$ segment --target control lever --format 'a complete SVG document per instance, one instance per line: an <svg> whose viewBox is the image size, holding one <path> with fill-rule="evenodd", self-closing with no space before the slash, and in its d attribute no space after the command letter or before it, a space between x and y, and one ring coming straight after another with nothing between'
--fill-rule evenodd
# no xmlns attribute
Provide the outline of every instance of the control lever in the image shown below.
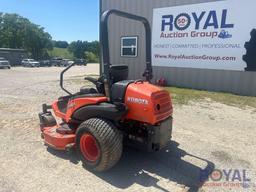
<svg viewBox="0 0 256 192"><path fill-rule="evenodd" d="M90 77L85 77L84 80L86 80L94 84L95 85L97 85L98 81L97 79Z"/></svg>

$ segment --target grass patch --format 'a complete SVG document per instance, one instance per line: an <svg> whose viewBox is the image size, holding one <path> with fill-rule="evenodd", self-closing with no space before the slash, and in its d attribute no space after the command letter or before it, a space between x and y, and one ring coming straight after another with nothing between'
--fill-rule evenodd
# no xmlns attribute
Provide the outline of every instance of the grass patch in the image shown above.
<svg viewBox="0 0 256 192"><path fill-rule="evenodd" d="M72 59L74 58L73 54L68 51L68 49L64 48L58 48L54 47L53 50L52 50L48 52L50 57L59 57L67 59Z"/></svg>
<svg viewBox="0 0 256 192"><path fill-rule="evenodd" d="M185 105L192 101L201 101L206 99L210 99L213 101L225 104L231 106L235 106L240 108L244 108L248 106L251 107L256 108L256 97L240 96L232 94L226 93L221 93L205 91L194 90L192 89L187 89L172 87L168 87L167 90L172 93L174 104L183 105Z"/></svg>

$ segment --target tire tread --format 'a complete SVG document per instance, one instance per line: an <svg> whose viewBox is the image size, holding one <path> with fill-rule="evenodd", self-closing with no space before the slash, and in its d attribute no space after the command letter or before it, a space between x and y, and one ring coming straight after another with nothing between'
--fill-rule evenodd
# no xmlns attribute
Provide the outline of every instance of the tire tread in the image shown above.
<svg viewBox="0 0 256 192"><path fill-rule="evenodd" d="M91 168L95 171L99 172L108 170L109 169L113 167L119 160L121 158L123 146L122 140L122 136L119 130L115 127L113 123L107 120L98 118L93 118L87 120L80 125L77 131L77 146L79 146L80 137L83 133L88 132L92 134L97 140L99 144L101 152L101 158L97 164L98 165L92 165L87 162L82 155L80 151L80 147L78 147L79 157L80 155L81 159L86 167Z"/></svg>

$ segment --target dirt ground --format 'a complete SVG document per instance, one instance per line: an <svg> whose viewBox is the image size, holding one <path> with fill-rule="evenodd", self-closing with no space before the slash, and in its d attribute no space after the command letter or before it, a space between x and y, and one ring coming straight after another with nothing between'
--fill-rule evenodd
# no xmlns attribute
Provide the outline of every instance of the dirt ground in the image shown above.
<svg viewBox="0 0 256 192"><path fill-rule="evenodd" d="M106 173L96 174L87 171L83 168L75 153L71 155L49 149L44 145L40 136L38 116L42 103L50 103L59 96L64 94L59 87L59 73L62 68L24 68L18 67L10 70L0 70L0 192L37 192L100 191L180 191L256 191L255 183L256 157L256 110L252 108L241 109L210 101L196 102L183 106L175 105L174 118L173 141L165 150L154 153L146 153L127 148L125 148L120 162L112 169ZM78 79L85 75L97 74L98 65L92 64L87 67L75 67L67 76L66 85L72 89L81 87ZM212 179L206 180L205 175L215 169L223 170L221 172L216 171L211 175ZM249 184L242 187L239 183L250 178ZM230 173L228 178L224 177L223 171ZM205 182L203 187L199 188L201 180ZM221 181L213 181L213 179L220 178L222 172ZM225 179L232 180L235 182L229 182Z"/></svg>

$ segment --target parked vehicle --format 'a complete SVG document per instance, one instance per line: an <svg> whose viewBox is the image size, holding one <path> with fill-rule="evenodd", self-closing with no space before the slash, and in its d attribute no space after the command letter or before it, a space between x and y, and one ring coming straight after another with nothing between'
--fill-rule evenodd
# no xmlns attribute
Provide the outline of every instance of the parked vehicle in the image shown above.
<svg viewBox="0 0 256 192"><path fill-rule="evenodd" d="M63 59L59 57L55 57L57 58L52 58L50 62L52 66L58 66L56 67L61 66L61 61L62 63Z"/></svg>
<svg viewBox="0 0 256 192"><path fill-rule="evenodd" d="M40 67L51 67L52 66L50 60L41 60L40 63Z"/></svg>
<svg viewBox="0 0 256 192"><path fill-rule="evenodd" d="M37 61L33 59L23 59L22 62L22 66L25 67L40 67L40 63Z"/></svg>
<svg viewBox="0 0 256 192"><path fill-rule="evenodd" d="M6 68L10 69L11 67L10 63L9 62L9 61L2 57L0 57L0 68Z"/></svg>
<svg viewBox="0 0 256 192"><path fill-rule="evenodd" d="M74 63L74 61L67 59L63 59L60 65L61 66L66 67Z"/></svg>
<svg viewBox="0 0 256 192"><path fill-rule="evenodd" d="M87 61L84 59L76 59L75 62L76 65L82 66L86 66L87 65Z"/></svg>

